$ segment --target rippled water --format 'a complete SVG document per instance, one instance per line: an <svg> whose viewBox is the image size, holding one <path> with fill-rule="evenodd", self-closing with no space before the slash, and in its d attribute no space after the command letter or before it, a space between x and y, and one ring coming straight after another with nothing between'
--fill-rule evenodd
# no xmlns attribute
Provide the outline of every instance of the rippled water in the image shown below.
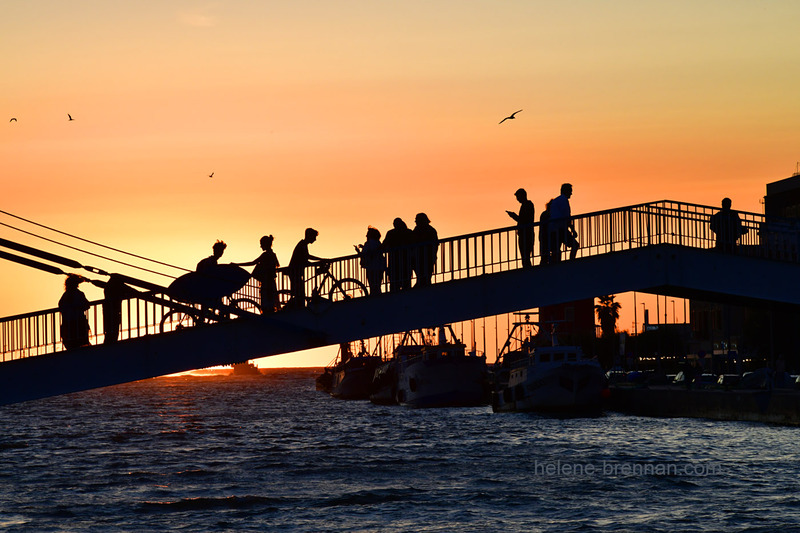
<svg viewBox="0 0 800 533"><path fill-rule="evenodd" d="M314 390L315 373L308 370L274 370L264 377L181 377L163 378L0 408L0 530L11 531L443 531L800 531L800 464L796 447L800 428L682 419L650 419L611 414L597 418L558 419L526 414L493 414L490 408L416 410L337 400Z"/></svg>

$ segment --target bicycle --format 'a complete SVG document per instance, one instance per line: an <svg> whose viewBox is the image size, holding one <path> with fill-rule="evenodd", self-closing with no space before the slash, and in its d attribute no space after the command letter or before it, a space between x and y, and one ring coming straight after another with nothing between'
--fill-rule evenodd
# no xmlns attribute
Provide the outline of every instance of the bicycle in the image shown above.
<svg viewBox="0 0 800 533"><path fill-rule="evenodd" d="M367 287L360 280L353 278L346 278L338 279L330 272L330 262L320 262L315 264L313 279L315 284L310 294L305 297L306 306L317 306L324 302L339 302L361 297L368 295ZM286 300L285 306L290 306L292 302L290 289L278 290L280 301Z"/></svg>

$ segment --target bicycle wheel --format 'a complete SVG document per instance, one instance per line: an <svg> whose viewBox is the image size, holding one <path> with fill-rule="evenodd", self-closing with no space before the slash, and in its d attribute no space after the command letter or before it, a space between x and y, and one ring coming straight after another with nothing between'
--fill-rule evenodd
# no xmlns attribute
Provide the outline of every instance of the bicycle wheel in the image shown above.
<svg viewBox="0 0 800 533"><path fill-rule="evenodd" d="M230 305L235 308L252 313L261 313L261 307L259 303L252 299L248 298L238 298L230 300Z"/></svg>
<svg viewBox="0 0 800 533"><path fill-rule="evenodd" d="M329 294L330 300L336 302L367 296L368 292L365 285L359 280L352 278L345 278L336 282L332 287Z"/></svg>
<svg viewBox="0 0 800 533"><path fill-rule="evenodd" d="M195 326L198 322L198 318L195 314L176 309L165 314L160 321L160 332L175 331Z"/></svg>

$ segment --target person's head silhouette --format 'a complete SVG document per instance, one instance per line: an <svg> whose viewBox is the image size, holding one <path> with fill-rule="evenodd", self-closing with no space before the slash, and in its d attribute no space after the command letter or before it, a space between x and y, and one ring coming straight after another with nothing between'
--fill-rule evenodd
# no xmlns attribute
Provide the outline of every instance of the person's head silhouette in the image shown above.
<svg viewBox="0 0 800 533"><path fill-rule="evenodd" d="M219 258L222 256L227 246L223 241L218 240L212 247L214 257Z"/></svg>
<svg viewBox="0 0 800 533"><path fill-rule="evenodd" d="M415 223L418 225L425 225L430 224L430 221L428 217L425 213L418 213L415 218Z"/></svg>
<svg viewBox="0 0 800 533"><path fill-rule="evenodd" d="M65 283L65 290L77 289L80 283L81 283L87 280L84 277L77 274L68 274Z"/></svg>
<svg viewBox="0 0 800 533"><path fill-rule="evenodd" d="M311 243L315 242L318 235L318 231L312 228L307 228L305 231L305 238L304 240L309 243Z"/></svg>

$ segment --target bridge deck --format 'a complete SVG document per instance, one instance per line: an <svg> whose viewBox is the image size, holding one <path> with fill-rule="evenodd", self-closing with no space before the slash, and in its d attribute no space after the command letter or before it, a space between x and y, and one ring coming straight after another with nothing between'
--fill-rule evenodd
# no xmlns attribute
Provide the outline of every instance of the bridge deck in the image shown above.
<svg viewBox="0 0 800 533"><path fill-rule="evenodd" d="M520 268L514 227L440 241L437 274L431 287L378 295L261 316L247 313L236 319L163 333L159 323L170 306L144 300L135 304L136 313L126 313L129 320L143 316L143 325L129 326L121 342L63 351L56 335L57 312L53 310L4 320L2 328L4 362L0 363L0 405L206 367L384 335L415 328L433 326L616 293L636 291L705 299L745 301L800 306L800 289L791 281L800 271L797 255L797 232L784 229L766 241L764 226L787 227L785 221L768 221L762 215L744 214L750 236L734 255L713 251L713 237L706 229L712 208L667 202L596 213L574 218L582 245L578 259L526 269ZM336 276L362 275L354 257L340 259ZM102 323L95 305L95 325Z"/></svg>

